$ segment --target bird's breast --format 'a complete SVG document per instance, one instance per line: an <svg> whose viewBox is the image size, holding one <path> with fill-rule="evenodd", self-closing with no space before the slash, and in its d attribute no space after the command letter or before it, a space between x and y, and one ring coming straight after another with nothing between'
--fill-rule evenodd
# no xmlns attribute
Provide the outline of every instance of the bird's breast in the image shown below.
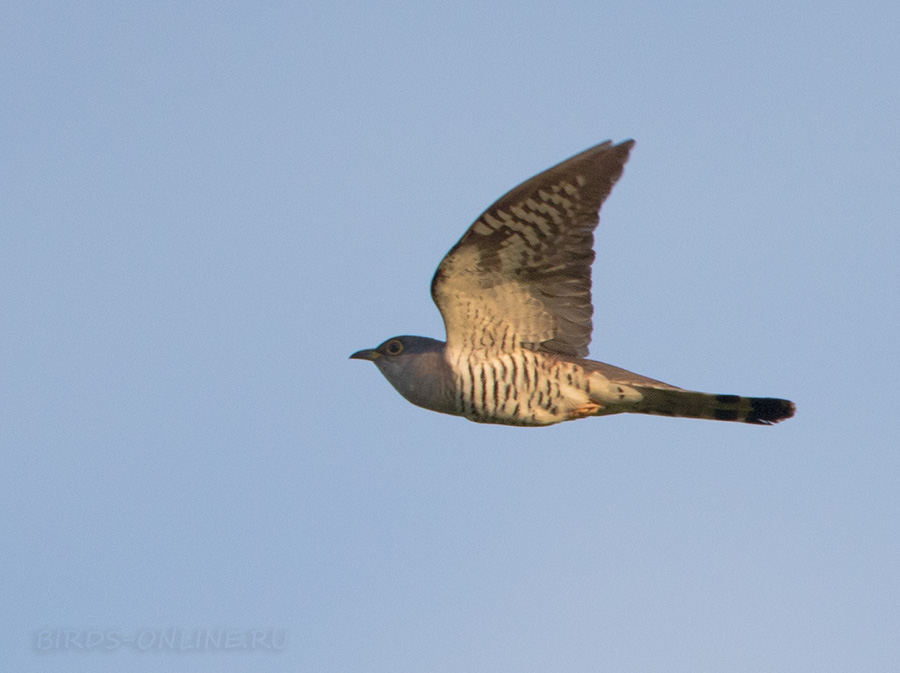
<svg viewBox="0 0 900 673"><path fill-rule="evenodd" d="M524 349L509 352L493 353L479 350L452 354L448 359L455 378L455 404L457 413L478 422L518 425L548 425L572 418L572 410L581 407L588 402L584 372L576 364L562 361L547 355Z"/></svg>

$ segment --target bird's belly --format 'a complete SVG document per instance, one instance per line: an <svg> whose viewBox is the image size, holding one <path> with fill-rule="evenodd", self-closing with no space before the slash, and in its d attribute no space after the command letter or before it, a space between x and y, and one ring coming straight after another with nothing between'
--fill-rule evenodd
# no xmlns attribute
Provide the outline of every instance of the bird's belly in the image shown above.
<svg viewBox="0 0 900 673"><path fill-rule="evenodd" d="M456 375L456 404L458 413L475 422L527 426L544 426L587 415L593 411L585 387L584 370L572 363L550 360L541 354L523 350L489 357L479 357L474 354L460 358L451 364Z"/></svg>

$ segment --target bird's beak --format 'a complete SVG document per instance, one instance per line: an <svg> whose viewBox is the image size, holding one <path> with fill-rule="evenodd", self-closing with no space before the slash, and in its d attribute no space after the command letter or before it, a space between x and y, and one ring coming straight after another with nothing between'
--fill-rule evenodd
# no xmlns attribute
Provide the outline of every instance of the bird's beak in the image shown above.
<svg viewBox="0 0 900 673"><path fill-rule="evenodd" d="M371 349L364 349L353 353L350 357L350 359L356 359L374 361L380 357L381 357L381 354L375 350Z"/></svg>

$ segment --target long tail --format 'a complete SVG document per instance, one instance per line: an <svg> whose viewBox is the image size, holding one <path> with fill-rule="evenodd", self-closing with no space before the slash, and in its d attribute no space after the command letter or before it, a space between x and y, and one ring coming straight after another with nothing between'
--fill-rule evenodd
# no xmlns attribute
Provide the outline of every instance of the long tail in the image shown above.
<svg viewBox="0 0 900 673"><path fill-rule="evenodd" d="M716 420L741 422L755 424L770 425L793 416L795 412L794 402L782 399L709 394L685 390L632 385L641 395L642 399L626 411L637 413Z"/></svg>

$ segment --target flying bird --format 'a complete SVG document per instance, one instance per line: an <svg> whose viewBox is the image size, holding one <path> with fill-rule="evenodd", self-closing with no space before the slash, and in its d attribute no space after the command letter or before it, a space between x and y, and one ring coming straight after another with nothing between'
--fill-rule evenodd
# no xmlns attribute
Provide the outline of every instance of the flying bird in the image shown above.
<svg viewBox="0 0 900 673"><path fill-rule="evenodd" d="M446 342L419 336L396 336L375 348L357 351L350 358L372 361L398 392L414 405L478 422L525 426L543 426L590 416L636 413L771 425L794 415L795 404L783 399L700 393L683 389L601 362L585 359L592 333L591 266L594 259L593 232L599 221L599 209L620 176L635 141L601 143L529 179L505 194L481 215L442 260L431 282L431 293L445 324Z"/></svg>

